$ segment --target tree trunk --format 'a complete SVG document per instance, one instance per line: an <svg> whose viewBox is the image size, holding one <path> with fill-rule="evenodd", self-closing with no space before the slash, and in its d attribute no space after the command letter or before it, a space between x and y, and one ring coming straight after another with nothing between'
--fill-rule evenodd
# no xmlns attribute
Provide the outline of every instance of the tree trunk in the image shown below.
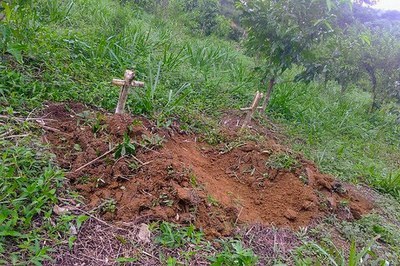
<svg viewBox="0 0 400 266"><path fill-rule="evenodd" d="M270 97L272 93L275 83L275 77L272 77L269 82L268 88L264 99L262 107L260 112L263 114L264 114L268 105L270 101Z"/></svg>

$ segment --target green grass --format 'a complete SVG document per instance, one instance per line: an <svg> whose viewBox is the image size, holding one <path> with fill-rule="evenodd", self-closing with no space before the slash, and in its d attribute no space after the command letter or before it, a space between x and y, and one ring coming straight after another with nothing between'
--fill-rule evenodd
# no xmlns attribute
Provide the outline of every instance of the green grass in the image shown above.
<svg viewBox="0 0 400 266"><path fill-rule="evenodd" d="M323 171L334 175L344 180L355 182L364 182L399 199L400 187L399 168L400 126L396 121L397 117L389 112L398 107L391 103L374 113L369 113L368 108L371 100L369 95L356 87L344 94L340 94L340 90L336 84L329 84L325 90L322 85L314 84L313 85L283 83L278 85L272 97L270 108L270 115L284 126L285 130L291 137L290 143L296 150L300 151L318 164Z"/></svg>
<svg viewBox="0 0 400 266"><path fill-rule="evenodd" d="M258 260L257 256L253 252L251 249L244 248L241 242L237 240L232 240L228 241L222 242L224 249L223 251L210 258L212 266L226 266L230 265L239 266L251 266L256 264Z"/></svg>
<svg viewBox="0 0 400 266"><path fill-rule="evenodd" d="M51 248L60 241L64 241L70 237L69 229L74 223L78 229L85 217L66 214L58 217L53 215L53 206L59 202L57 194L62 194L61 188L64 178L63 174L54 164L52 155L48 152L34 132L40 133L28 122L16 122L15 118L10 115L8 120L0 120L0 149L1 153L0 164L0 263L5 265L16 264L20 265L33 264L39 265L44 261L50 260ZM30 136L24 136L26 131L30 132Z"/></svg>
<svg viewBox="0 0 400 266"><path fill-rule="evenodd" d="M118 97L118 89L110 85L112 78L122 78L125 69L136 69L137 79L146 82L145 88L136 90L129 96L127 108L130 113L143 114L156 121L159 126L167 126L178 118L182 129L201 133L204 141L214 145L224 140L218 129L218 119L223 111L248 106L256 90L264 90L254 69L257 60L245 55L239 43L222 38L219 34L199 35L198 26L179 10L172 8L164 10L158 6L152 15L143 10L152 10L151 5L144 7L134 5L132 1L94 0L57 1L53 0L16 0L3 5L8 19L0 21L0 115L26 117L30 112L42 108L45 101L79 101L114 111ZM294 149L303 153L318 164L323 171L353 182L364 182L399 199L400 195L400 174L399 170L400 127L394 114L399 105L388 103L375 113L368 113L372 98L360 85L351 87L342 95L337 84L329 83L326 88L317 82L309 84L278 82L267 113L290 136L289 142ZM55 216L52 212L63 183L63 174L52 162L53 158L39 140L40 132L31 124L17 122L11 119L0 122L0 264L38 264L49 259L52 245L67 243L72 245L75 238L67 233L72 224L80 225L86 217L70 215ZM385 220L374 221L362 226L355 222L341 228L343 232L364 232L367 239L379 232L386 244L393 247L398 246L398 232L393 224L385 225ZM171 224L161 224L159 243L168 247L178 247L201 238L193 228L180 231ZM251 252L236 243L227 243L222 253L214 257L214 262L251 264L256 260ZM272 157L270 161L274 167L291 169L297 164L295 159L285 155ZM295 69L284 74L285 81L297 74ZM162 140L156 138L148 141L150 145L162 145ZM27 133L31 135L21 138L8 136ZM170 266L178 263L172 258L168 258ZM100 130L95 123L92 130ZM391 215L400 213L396 208ZM399 252L392 248L391 253Z"/></svg>

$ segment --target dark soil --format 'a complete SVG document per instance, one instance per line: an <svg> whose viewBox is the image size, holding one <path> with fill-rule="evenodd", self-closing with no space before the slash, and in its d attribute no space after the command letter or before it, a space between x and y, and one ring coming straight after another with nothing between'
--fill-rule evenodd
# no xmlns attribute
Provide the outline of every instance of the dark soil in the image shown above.
<svg viewBox="0 0 400 266"><path fill-rule="evenodd" d="M225 117L221 124L229 142L215 147L196 141L200 138L195 135L183 134L178 130L160 130L143 117L134 117L127 115L112 115L74 103L63 104L50 104L44 111L48 130L44 136L44 140L49 142L60 166L66 169L70 185L84 196L89 209L96 209L103 219L111 222L135 224L157 220L162 220L185 224L192 223L203 230L209 237L231 234L237 224L259 224L295 228L306 226L330 213L334 213L344 219L357 219L372 209L372 205L351 187L336 181L333 177L321 174L313 163L304 159L278 143L276 135L271 131L257 131L265 136L265 140L251 140L237 142L240 123L235 121L241 118L231 114ZM113 151L79 171L77 169L114 148L124 140L124 134L129 135L130 139L136 143L136 158L128 155L115 159ZM296 159L298 163L290 169L276 169L266 162L276 154L286 154ZM165 139L160 147L160 138Z"/></svg>

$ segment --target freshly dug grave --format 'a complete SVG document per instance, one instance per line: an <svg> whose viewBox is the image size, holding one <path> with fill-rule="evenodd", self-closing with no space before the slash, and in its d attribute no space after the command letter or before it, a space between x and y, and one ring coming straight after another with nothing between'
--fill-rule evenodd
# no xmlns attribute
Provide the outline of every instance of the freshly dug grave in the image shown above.
<svg viewBox="0 0 400 266"><path fill-rule="evenodd" d="M70 185L84 196L88 209L97 211L103 219L117 223L128 224L162 220L185 224L192 223L203 230L209 236L229 235L237 224L252 224L257 223L294 228L308 226L314 221L330 213L334 213L345 219L358 218L372 208L371 204L356 193L352 187L339 183L329 176L319 173L315 165L280 145L270 136L265 140L257 139L251 136L241 137L235 133L238 127L228 123L233 118L225 119L222 124L228 124L224 129L229 137L227 142L216 147L198 141L198 136L184 134L177 129L163 130L158 129L149 121L141 117L132 117L128 115L111 115L76 103L49 104L44 111L46 133L43 138L50 144L60 166L66 169ZM131 150L133 145L136 153Z"/></svg>

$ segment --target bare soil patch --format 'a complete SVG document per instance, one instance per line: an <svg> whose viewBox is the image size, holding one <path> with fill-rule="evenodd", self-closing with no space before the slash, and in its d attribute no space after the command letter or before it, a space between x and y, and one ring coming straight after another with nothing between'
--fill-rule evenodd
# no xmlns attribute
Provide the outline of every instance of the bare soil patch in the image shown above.
<svg viewBox="0 0 400 266"><path fill-rule="evenodd" d="M198 141L198 136L180 133L176 130L157 129L151 122L142 117L109 114L74 103L60 103L47 106L43 114L49 119L46 125L49 129L43 137L45 141L49 142L60 166L66 169L70 186L80 192L84 197L89 209L96 209L103 219L118 224L137 224L157 220L162 220L185 224L192 223L203 230L208 237L213 237L231 234L238 224L258 224L294 228L306 226L330 213L335 213L343 219L356 219L372 209L372 204L361 196L351 187L337 181L332 177L320 173L315 165L278 143L273 133L264 131L265 141L251 140L237 143L239 123L227 122L222 124L230 142L214 147ZM123 142L125 134L129 136L136 149L135 157L128 155L116 158L112 152L80 170L76 170L107 152ZM286 169L277 167L272 159L281 157L295 160L295 164ZM228 119L235 120L231 115Z"/></svg>

